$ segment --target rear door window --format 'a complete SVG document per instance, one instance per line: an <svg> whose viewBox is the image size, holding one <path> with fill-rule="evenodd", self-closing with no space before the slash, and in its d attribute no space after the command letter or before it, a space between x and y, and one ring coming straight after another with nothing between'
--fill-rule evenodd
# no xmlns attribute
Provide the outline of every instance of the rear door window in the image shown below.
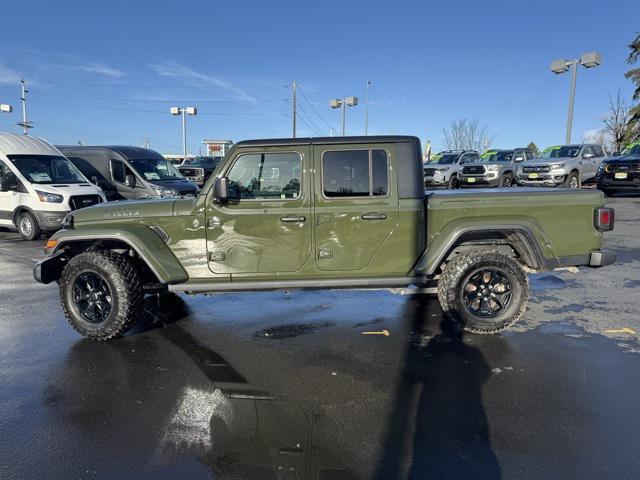
<svg viewBox="0 0 640 480"><path fill-rule="evenodd" d="M322 176L324 196L330 198L355 197L386 196L388 192L389 174L389 165L387 151L381 149L367 150L328 151L323 154L322 161Z"/></svg>

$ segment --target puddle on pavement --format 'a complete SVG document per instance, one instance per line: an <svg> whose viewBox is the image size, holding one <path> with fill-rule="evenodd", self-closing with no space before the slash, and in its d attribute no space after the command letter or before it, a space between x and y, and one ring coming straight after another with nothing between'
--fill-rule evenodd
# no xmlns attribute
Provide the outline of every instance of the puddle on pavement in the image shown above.
<svg viewBox="0 0 640 480"><path fill-rule="evenodd" d="M550 290L557 290L569 287L575 287L579 285L578 281L574 279L564 279L555 274L531 274L529 277L531 289L532 292L540 292Z"/></svg>
<svg viewBox="0 0 640 480"><path fill-rule="evenodd" d="M304 324L300 323L296 324L290 324L274 326L257 332L253 335L257 338L264 338L280 340L282 339L293 338L313 333L323 328L327 328L332 326L332 323L324 323L314 324L308 323Z"/></svg>

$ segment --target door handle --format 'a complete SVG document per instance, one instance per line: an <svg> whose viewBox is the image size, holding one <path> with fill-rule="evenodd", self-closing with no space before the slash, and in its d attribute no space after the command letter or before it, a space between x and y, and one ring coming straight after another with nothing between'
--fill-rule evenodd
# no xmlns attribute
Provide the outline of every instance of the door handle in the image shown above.
<svg viewBox="0 0 640 480"><path fill-rule="evenodd" d="M284 216L280 218L281 221L287 223L295 223L304 222L306 221L306 217L302 216Z"/></svg>
<svg viewBox="0 0 640 480"><path fill-rule="evenodd" d="M384 220L388 217L387 216L386 214L370 213L366 213L368 214L363 214L361 217L362 220Z"/></svg>

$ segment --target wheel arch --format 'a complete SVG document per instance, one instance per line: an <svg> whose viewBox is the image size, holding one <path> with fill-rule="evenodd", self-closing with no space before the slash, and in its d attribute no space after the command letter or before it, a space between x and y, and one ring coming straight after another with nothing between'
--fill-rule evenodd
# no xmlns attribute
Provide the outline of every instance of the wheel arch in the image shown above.
<svg viewBox="0 0 640 480"><path fill-rule="evenodd" d="M36 221L40 221L39 220L38 216L34 210L29 207L25 205L18 205L14 210L12 216L12 220L15 226L19 225L18 224L18 219L21 214L25 212L31 213L36 219Z"/></svg>
<svg viewBox="0 0 640 480"><path fill-rule="evenodd" d="M58 242L50 253L64 252L66 257L71 258L79 252L90 250L112 250L134 257L154 276L158 283L167 284L180 283L188 280L188 275L174 254L165 242L150 228L143 226L133 226L133 227L104 230L97 228L81 232L72 229L59 231L50 239Z"/></svg>

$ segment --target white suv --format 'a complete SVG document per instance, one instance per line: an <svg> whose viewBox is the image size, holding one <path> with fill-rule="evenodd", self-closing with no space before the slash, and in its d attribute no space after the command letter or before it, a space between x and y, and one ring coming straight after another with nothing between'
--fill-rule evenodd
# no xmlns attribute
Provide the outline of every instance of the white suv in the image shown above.
<svg viewBox="0 0 640 480"><path fill-rule="evenodd" d="M443 187L445 188L454 189L459 187L460 172L464 164L477 162L479 159L479 155L477 151L469 150L449 150L435 154L425 163L423 168L425 188Z"/></svg>
<svg viewBox="0 0 640 480"><path fill-rule="evenodd" d="M102 190L88 181L78 169L51 144L39 138L0 132L0 227L16 228L26 240L37 240L43 231L53 231L61 228L63 220L69 211L90 206L107 200Z"/></svg>

